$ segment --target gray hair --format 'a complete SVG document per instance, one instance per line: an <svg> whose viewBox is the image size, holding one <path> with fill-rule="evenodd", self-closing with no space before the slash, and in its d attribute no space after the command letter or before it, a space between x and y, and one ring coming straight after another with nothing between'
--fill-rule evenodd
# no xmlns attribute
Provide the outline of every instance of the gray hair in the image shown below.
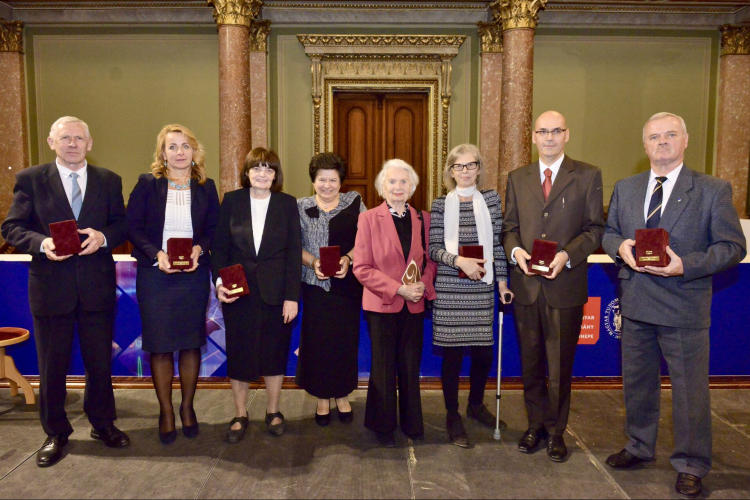
<svg viewBox="0 0 750 500"><path fill-rule="evenodd" d="M392 159L385 162L381 170L376 177L374 182L376 190L381 197L385 199L385 184L387 173L390 169L398 168L406 171L408 175L410 183L410 189L409 198L413 195L419 183L419 178L414 168L404 161L399 159Z"/></svg>
<svg viewBox="0 0 750 500"><path fill-rule="evenodd" d="M82 120L78 118L70 116L65 116L56 120L52 125L50 129L49 137L55 140L56 128L59 126L66 123L80 123L84 129L86 134L86 138L89 139L91 138L88 125Z"/></svg>
<svg viewBox="0 0 750 500"><path fill-rule="evenodd" d="M647 121L643 128L642 135L642 139L645 144L646 140L646 128L649 123L653 121L665 118L676 118L680 122L683 134L687 135L687 131L685 122L682 117L672 113L666 112L660 112L651 116Z"/></svg>
<svg viewBox="0 0 750 500"><path fill-rule="evenodd" d="M481 189L484 177L484 170L480 151L478 147L472 144L462 144L453 148L448 155L446 161L443 172L443 181L444 185L449 192L456 188L456 182L451 173L451 166L453 165L457 158L465 154L471 154L479 164L479 170L476 182L477 186Z"/></svg>

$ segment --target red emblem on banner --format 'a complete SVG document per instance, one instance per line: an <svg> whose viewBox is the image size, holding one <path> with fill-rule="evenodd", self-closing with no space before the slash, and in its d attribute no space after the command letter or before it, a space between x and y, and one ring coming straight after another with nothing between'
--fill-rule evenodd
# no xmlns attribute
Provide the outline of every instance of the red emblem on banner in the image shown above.
<svg viewBox="0 0 750 500"><path fill-rule="evenodd" d="M578 344L581 345L593 345L597 343L599 339L601 312L601 297L589 297L588 302L584 305L583 318Z"/></svg>

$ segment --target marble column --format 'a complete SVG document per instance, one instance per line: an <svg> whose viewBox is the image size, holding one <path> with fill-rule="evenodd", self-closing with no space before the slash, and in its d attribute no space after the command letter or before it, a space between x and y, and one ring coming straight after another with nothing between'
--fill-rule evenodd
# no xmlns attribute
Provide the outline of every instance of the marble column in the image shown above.
<svg viewBox="0 0 750 500"><path fill-rule="evenodd" d="M477 23L481 44L481 95L479 144L483 162L484 176L484 189L497 189L504 198L504 184L501 188L498 182L501 100L503 51L502 40L502 26L497 23L481 23Z"/></svg>
<svg viewBox="0 0 750 500"><path fill-rule="evenodd" d="M253 147L268 147L268 119L267 112L268 108L267 91L268 66L267 61L267 42L270 31L271 20L253 21L250 26L249 62L250 72L250 95L251 131L251 142Z"/></svg>
<svg viewBox="0 0 750 500"><path fill-rule="evenodd" d="M718 115L717 149L715 175L731 182L733 190L733 203L741 218L748 218L748 179L750 168L750 26L739 26L725 25L721 27L722 37L722 50L720 60L720 73Z"/></svg>
<svg viewBox="0 0 750 500"><path fill-rule="evenodd" d="M0 221L6 218L12 199L16 173L29 166L26 101L23 51L23 23L19 21L0 21L0 90L0 154ZM0 237L0 245L4 241Z"/></svg>
<svg viewBox="0 0 750 500"><path fill-rule="evenodd" d="M547 0L499 0L492 3L491 7L496 18L502 19L503 39L502 94L500 124L500 144L498 184L504 193L508 173L531 162L531 144L533 89L533 47L535 30L538 20L538 11L544 8Z"/></svg>
<svg viewBox="0 0 750 500"><path fill-rule="evenodd" d="M245 158L251 147L250 78L250 56L249 52L250 32L250 23L260 15L260 9L263 2L259 0L208 0L214 7L213 14L218 26L219 36L219 88L220 122L219 126L220 140L220 186L222 194L240 187L240 172Z"/></svg>

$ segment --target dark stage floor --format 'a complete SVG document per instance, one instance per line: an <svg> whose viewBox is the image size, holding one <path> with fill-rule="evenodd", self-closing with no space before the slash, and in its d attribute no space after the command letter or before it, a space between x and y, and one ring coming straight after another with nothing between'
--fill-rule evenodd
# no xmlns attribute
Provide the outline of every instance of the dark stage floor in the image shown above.
<svg viewBox="0 0 750 500"><path fill-rule="evenodd" d="M517 452L516 445L527 425L520 391L505 391L500 415L510 424L501 441L493 440L493 431L471 420L465 423L475 447L464 450L448 443L441 392L423 391L426 441L413 443L398 432L396 449L381 449L371 433L363 427L365 392L360 390L352 396L355 422L343 425L334 415L330 426L322 429L313 422L316 400L297 389L282 393L282 410L288 421L288 433L278 439L268 434L262 421L266 397L265 390L251 391L249 410L251 423L244 441L234 445L225 444L224 436L233 408L230 390L199 390L195 406L202 429L198 438L190 440L180 435L174 444L164 447L157 439L158 406L152 390L117 390L116 396L119 415L118 426L129 433L133 445L123 450L111 450L89 437L89 424L82 412L83 394L79 390L69 392L68 411L75 430L62 461L48 470L36 467L33 454L45 439L35 407L25 407L20 396L12 398L8 389L0 389L0 498L520 498L678 498L673 489L676 476L668 461L672 444L670 391L662 392L662 422L657 460L636 471L612 471L603 464L609 454L620 450L625 442L623 433L624 411L621 391L575 391L566 441L571 454L565 464L552 463L543 451L529 456ZM750 390L713 390L712 394L714 441L714 469L704 482L705 498L750 498ZM488 391L487 400L494 411L494 395ZM179 403L179 391L175 391L176 408ZM462 405L468 396L462 392Z"/></svg>

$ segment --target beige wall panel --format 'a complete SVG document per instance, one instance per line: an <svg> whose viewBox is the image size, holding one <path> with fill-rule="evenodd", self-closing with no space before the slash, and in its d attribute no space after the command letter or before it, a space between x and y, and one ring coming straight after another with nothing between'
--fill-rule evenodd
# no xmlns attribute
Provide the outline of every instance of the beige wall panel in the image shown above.
<svg viewBox="0 0 750 500"><path fill-rule="evenodd" d="M209 176L218 182L219 175L218 90L218 37L206 35L41 35L33 37L36 105L37 143L31 146L37 148L40 162L52 161L55 155L46 144L49 127L58 117L66 115L77 116L89 124L94 142L89 158L90 163L111 169L122 176L125 201L141 174L149 171L158 131L166 124L179 123L191 129L206 148L206 164Z"/></svg>
<svg viewBox="0 0 750 500"><path fill-rule="evenodd" d="M685 163L697 171L711 171L711 165L706 166L708 133L714 129L709 115L711 67L711 38L649 37L540 36L535 38L534 71L534 118L546 110L554 109L566 115L571 138L565 151L572 157L598 166L603 169L604 199L608 205L615 181L648 169L649 163L643 148L642 128L649 116L661 111L674 112L685 119L690 137ZM532 158L539 158L535 147Z"/></svg>

